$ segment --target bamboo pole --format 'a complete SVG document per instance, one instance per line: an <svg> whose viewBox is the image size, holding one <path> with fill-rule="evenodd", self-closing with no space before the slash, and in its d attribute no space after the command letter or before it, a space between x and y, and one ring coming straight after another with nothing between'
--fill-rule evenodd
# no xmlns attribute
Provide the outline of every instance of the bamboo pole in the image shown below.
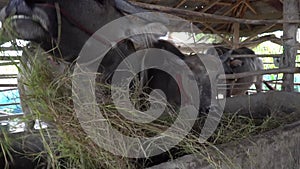
<svg viewBox="0 0 300 169"><path fill-rule="evenodd" d="M231 74L220 74L218 78L222 80L231 79L237 79L252 76L262 75L267 74L271 74L288 73L300 73L300 68L298 67L294 68L288 68L276 69L266 70L251 72L247 72Z"/></svg>

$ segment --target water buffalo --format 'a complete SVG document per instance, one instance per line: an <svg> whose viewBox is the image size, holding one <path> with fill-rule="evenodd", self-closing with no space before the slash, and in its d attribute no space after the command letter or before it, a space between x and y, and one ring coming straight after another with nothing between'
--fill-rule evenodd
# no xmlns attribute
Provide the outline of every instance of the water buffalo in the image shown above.
<svg viewBox="0 0 300 169"><path fill-rule="evenodd" d="M75 3L70 0L10 0L7 6L2 9L1 14L2 20L7 21L13 27L16 32L17 37L39 43L45 51L49 51L54 57L59 58L70 63L75 62L81 49L90 36L96 31L109 22L121 17L126 13L132 13L143 12L146 11L133 5L126 1L118 0L111 1L109 0L90 0L86 1L80 0ZM114 71L121 61L129 55L135 52L138 48L136 44L139 40L145 38L144 36L138 36L120 41L107 53L102 61L98 71L103 73L105 82L110 83L111 77ZM161 71L151 69L142 75L147 77L143 83L147 83L149 88L160 89L166 93L168 101L175 105L179 104L181 100L179 91L180 85L174 84L175 80ZM176 47L167 41L161 40L155 36L154 39L150 39L150 46L147 47L162 49L177 55L179 64L185 57ZM117 33L125 33L134 28L127 27L123 32L114 32ZM162 30L160 36L168 30ZM81 11L80 15L77 15L77 11ZM200 100L205 100L205 97Z"/></svg>
<svg viewBox="0 0 300 169"><path fill-rule="evenodd" d="M206 67L202 61L203 59L207 58L206 55L201 54L197 54L185 55L176 47L171 43L167 41L160 39L160 36L165 36L167 33L167 29L164 25L157 23L151 23L143 27L137 27L127 31L133 34L139 34L137 35L143 34L144 36L131 37L131 40L137 45L139 49L150 48L157 48L166 50L171 52L176 55L184 61L188 66L193 73L193 77L197 82L199 91L200 101L200 105L199 112L208 113L211 107L212 91L211 83L209 77L208 71ZM158 30L156 29L160 29L161 34L146 34L146 32L154 32ZM214 62L212 60L208 61L209 63ZM168 79L166 76L162 79ZM167 89L171 87L166 86ZM155 83L159 82L158 79ZM177 100L177 104L178 102L181 100Z"/></svg>
<svg viewBox="0 0 300 169"><path fill-rule="evenodd" d="M262 70L263 70L263 64L260 58L232 58L231 55L240 54L240 55L247 54L254 54L256 53L252 50L248 48L244 47L233 50L223 47L215 47L217 48L208 49L207 54L216 55L218 55L222 61L225 73L228 74L247 72ZM248 89L249 89L254 82L256 89L257 93L262 91L262 75L257 75L259 76L251 76L237 79L233 80L227 80L227 96L245 94Z"/></svg>
<svg viewBox="0 0 300 169"><path fill-rule="evenodd" d="M202 89L199 91L200 101L200 112L203 113L208 113L212 105L211 104L211 99L213 98L212 94L212 90L211 83L213 83L214 82L210 82L209 75L207 70L205 66L201 60L200 61L201 56L195 55L192 55L185 57L184 61L191 69L194 74L194 76L196 79L198 86L199 89Z"/></svg>
<svg viewBox="0 0 300 169"><path fill-rule="evenodd" d="M77 58L80 51L87 39L97 30L109 22L122 16L123 16L122 12L118 10L115 6L116 5L114 1L102 0L78 1L75 3L70 0L61 0L57 1L49 0L11 0L7 6L2 9L1 14L2 20L9 20L16 33L19 38L39 43L45 51L53 50L53 55L69 62L73 62ZM75 15L77 11L81 11L79 16ZM93 19L95 18L104 18L102 19ZM60 12L60 16L56 15ZM83 9L90 9L88 10L81 10ZM93 23L91 25L91 19Z"/></svg>

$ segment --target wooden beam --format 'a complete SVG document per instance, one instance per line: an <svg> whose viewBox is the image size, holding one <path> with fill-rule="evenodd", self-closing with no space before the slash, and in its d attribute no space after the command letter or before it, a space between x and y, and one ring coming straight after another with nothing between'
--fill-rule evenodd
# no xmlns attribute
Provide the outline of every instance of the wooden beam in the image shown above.
<svg viewBox="0 0 300 169"><path fill-rule="evenodd" d="M155 5L153 5L145 3L136 2L132 2L132 4L139 6L146 9L164 12L169 13L175 15L189 17L193 16L194 17L212 18L213 19L222 20L230 22L236 22L246 24L260 25L273 24L293 23L300 23L300 21L299 19L291 20L285 21L287 20L263 20L245 19L237 18L233 17L223 16L218 15L192 11L181 9L175 9L170 7Z"/></svg>
<svg viewBox="0 0 300 169"><path fill-rule="evenodd" d="M221 24L223 25L218 28L228 25L227 24L229 23L223 23L225 24ZM206 26L202 31L204 32L208 27ZM204 10L200 12L204 12L205 14L206 10ZM209 24L209 25L211 28L213 24ZM211 8L209 4L208 7L209 8ZM213 4L214 4L214 2L210 3ZM232 5L233 4L229 5L232 6ZM222 35L221 37L223 38ZM223 15L225 15L224 13ZM216 28L215 30L217 30ZM206 23L207 23L207 22L206 21ZM219 33L219 35L220 35L220 34Z"/></svg>
<svg viewBox="0 0 300 169"><path fill-rule="evenodd" d="M250 5L249 1L245 2L244 2L247 7L256 15L257 15L257 13L255 9Z"/></svg>
<svg viewBox="0 0 300 169"><path fill-rule="evenodd" d="M152 0L151 3L156 4L161 1L159 0Z"/></svg>
<svg viewBox="0 0 300 169"><path fill-rule="evenodd" d="M224 112L229 113L242 115L249 116L253 118L257 115L257 118L264 116L265 117L271 117L281 119L284 117L295 120L299 125L299 130L300 128L300 122L296 119L299 119L300 112L300 108L299 104L300 94L295 92L296 93L273 91L265 93L261 93L249 96L248 95L231 97L232 98L226 98L226 106ZM278 136L280 136L283 140L282 144L287 141L286 137L283 137L284 129L282 132L278 132ZM274 153L278 153L278 149L273 147L269 149L275 149ZM294 126L289 126L289 130L294 130ZM266 139L273 135L270 132L266 138ZM286 153L289 151L286 149L281 152ZM270 139L270 142L266 142L268 145L272 142ZM262 150L265 150L265 146L262 146ZM248 154L250 149L245 150ZM281 167L280 162L276 164ZM273 162L274 159L270 159L270 162ZM273 142L278 142L275 138ZM299 143L297 138L295 142ZM253 156L250 157L250 159L253 160ZM281 168L290 168L286 166ZM263 166L256 168L264 168ZM298 132L299 134L300 130L296 131ZM252 145L256 147L258 145ZM279 159L283 157L279 157ZM257 155L252 154L255 156Z"/></svg>
<svg viewBox="0 0 300 169"><path fill-rule="evenodd" d="M231 11L236 10L238 6L243 2L240 1L238 2L232 6L229 10L224 13L223 16L225 16L231 12Z"/></svg>
<svg viewBox="0 0 300 169"><path fill-rule="evenodd" d="M254 54L256 55L250 54L246 54L242 55L231 55L231 58L248 58L263 57L261 58L266 57L270 57L277 58L282 57L282 54Z"/></svg>
<svg viewBox="0 0 300 169"><path fill-rule="evenodd" d="M223 2L218 2L217 5L226 6L231 6L232 4L233 3Z"/></svg>
<svg viewBox="0 0 300 169"><path fill-rule="evenodd" d="M233 26L234 33L233 34L233 44L232 47L233 45L233 49L237 49L239 48L240 40L240 24L238 23L234 23Z"/></svg>
<svg viewBox="0 0 300 169"><path fill-rule="evenodd" d="M275 26L277 24L273 24L271 25L267 25L264 27L254 32L253 31L253 35L249 37L245 40L242 42L247 42L252 40L253 38L258 37L256 36L266 31L267 30L268 30Z"/></svg>
<svg viewBox="0 0 300 169"><path fill-rule="evenodd" d="M270 40L272 42L279 45L283 46L283 40L279 38L274 38ZM300 49L299 47L298 49Z"/></svg>
<svg viewBox="0 0 300 169"><path fill-rule="evenodd" d="M246 29L241 29L240 34L241 37L248 37L253 35L254 30L256 30L260 28L261 28L261 26L257 27L258 26L250 26L253 28L251 29L250 30L245 28ZM277 24L277 25L273 27L269 30L268 30L265 32L263 33L269 33L274 32L278 30L282 30L282 25ZM230 32L223 30L225 29L219 29L218 30L219 26L214 26L214 30L215 29L224 35L231 35L231 33L228 33ZM204 29L202 28L204 27L199 27L200 30ZM210 33L208 32L202 31L204 32L202 33ZM173 30L176 28L172 29Z"/></svg>
<svg viewBox="0 0 300 169"><path fill-rule="evenodd" d="M268 81L268 83L280 85L282 85L282 81ZM296 86L300 85L300 83L295 83L295 85L298 85Z"/></svg>
<svg viewBox="0 0 300 169"><path fill-rule="evenodd" d="M236 14L232 16L235 16L237 18L243 18L243 12L246 11L247 8L246 7L244 3L244 0L243 2L242 0L243 4L242 2L239 7L237 9L235 13Z"/></svg>
<svg viewBox="0 0 300 169"><path fill-rule="evenodd" d="M231 46L232 46L232 43L229 41L224 37L217 31L207 24L205 23L201 23L201 24L211 30L214 34L218 34L224 41L226 43Z"/></svg>
<svg viewBox="0 0 300 169"><path fill-rule="evenodd" d="M216 1L212 1L206 6L204 6L206 7L202 9L201 12L205 12L210 9L210 8L214 6L221 1L219 0L214 0Z"/></svg>
<svg viewBox="0 0 300 169"><path fill-rule="evenodd" d="M267 36L259 37L250 41L241 43L241 46L246 47L251 47L249 48L255 47L261 43L268 41L270 41L274 43L282 46L281 39L278 38L274 35L265 35Z"/></svg>
<svg viewBox="0 0 300 169"><path fill-rule="evenodd" d="M284 54L280 61L280 68L291 68L295 67L297 49L296 44L297 46L297 41L296 36L299 24L284 23L283 26L283 42ZM285 0L283 4L283 19L286 21L292 20L299 19L299 0ZM291 92L294 91L294 74L292 73L286 72L283 77L283 83L282 87L283 91Z"/></svg>
<svg viewBox="0 0 300 169"><path fill-rule="evenodd" d="M181 0L179 3L174 6L174 8L178 8L184 4L187 0Z"/></svg>
<svg viewBox="0 0 300 169"><path fill-rule="evenodd" d="M218 78L222 80L231 79L235 79L247 77L252 76L262 75L267 74L271 74L288 73L300 73L300 68L298 67L294 68L290 68L274 69L266 70L251 72L236 73L232 74L220 74Z"/></svg>

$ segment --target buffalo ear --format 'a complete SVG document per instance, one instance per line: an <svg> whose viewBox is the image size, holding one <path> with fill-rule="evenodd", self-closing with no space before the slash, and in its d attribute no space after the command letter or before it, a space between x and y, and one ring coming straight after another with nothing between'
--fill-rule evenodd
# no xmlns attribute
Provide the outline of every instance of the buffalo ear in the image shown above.
<svg viewBox="0 0 300 169"><path fill-rule="evenodd" d="M235 68L235 67L239 67L243 65L243 61L239 59L233 59L235 60L230 61L230 67Z"/></svg>

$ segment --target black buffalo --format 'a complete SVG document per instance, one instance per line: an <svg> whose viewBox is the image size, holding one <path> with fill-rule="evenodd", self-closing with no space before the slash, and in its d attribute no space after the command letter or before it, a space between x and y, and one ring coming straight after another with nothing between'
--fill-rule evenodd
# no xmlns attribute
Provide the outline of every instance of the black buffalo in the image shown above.
<svg viewBox="0 0 300 169"><path fill-rule="evenodd" d="M50 51L54 56L70 63L75 62L82 47L91 35L100 28L109 22L124 16L125 13L132 13L145 12L145 10L135 6L126 1L118 0L90 0L86 1L80 0L75 3L71 0L10 0L9 4L1 10L2 20L9 20L19 38L39 43L45 51ZM116 68L123 59L137 50L136 43L136 39L147 39L148 47L162 49L170 52L178 56L178 62L181 62L185 57L176 47L167 41L157 39L156 37L150 40L141 35L140 38L134 37L120 41L107 53L98 70L104 74L104 80L109 83L111 76ZM178 106L181 100L179 91L180 87L175 82L173 78L158 70L148 70L146 74L147 79L144 83L148 84L150 88L157 88L163 90L166 94L169 102ZM125 33L129 30L124 30ZM80 16L78 13L80 10Z"/></svg>
<svg viewBox="0 0 300 169"><path fill-rule="evenodd" d="M254 56L255 52L254 51L248 48L244 47L233 50L223 47L215 47L217 48L212 48L207 51L207 54L215 55L219 56L222 61L223 65L224 71L226 74L230 74L248 72L263 70L263 64L261 60L262 59L256 58L258 57L252 58L232 58L231 55L240 55L253 54ZM255 85L257 92L261 92L262 90L262 75L258 75L256 76L252 76L231 80L227 80L227 96L238 95L245 94L247 90L251 87L252 84L256 84Z"/></svg>
<svg viewBox="0 0 300 169"><path fill-rule="evenodd" d="M1 14L2 20L10 19L11 24L19 38L39 43L45 51L49 51L57 46L56 50L53 50L53 55L69 62L73 62L77 58L80 51L84 44L94 32L109 22L122 16L123 16L122 12L116 8L116 1L100 0L79 1L65 0L11 0L7 6L2 9ZM61 13L58 17L57 13Z"/></svg>

